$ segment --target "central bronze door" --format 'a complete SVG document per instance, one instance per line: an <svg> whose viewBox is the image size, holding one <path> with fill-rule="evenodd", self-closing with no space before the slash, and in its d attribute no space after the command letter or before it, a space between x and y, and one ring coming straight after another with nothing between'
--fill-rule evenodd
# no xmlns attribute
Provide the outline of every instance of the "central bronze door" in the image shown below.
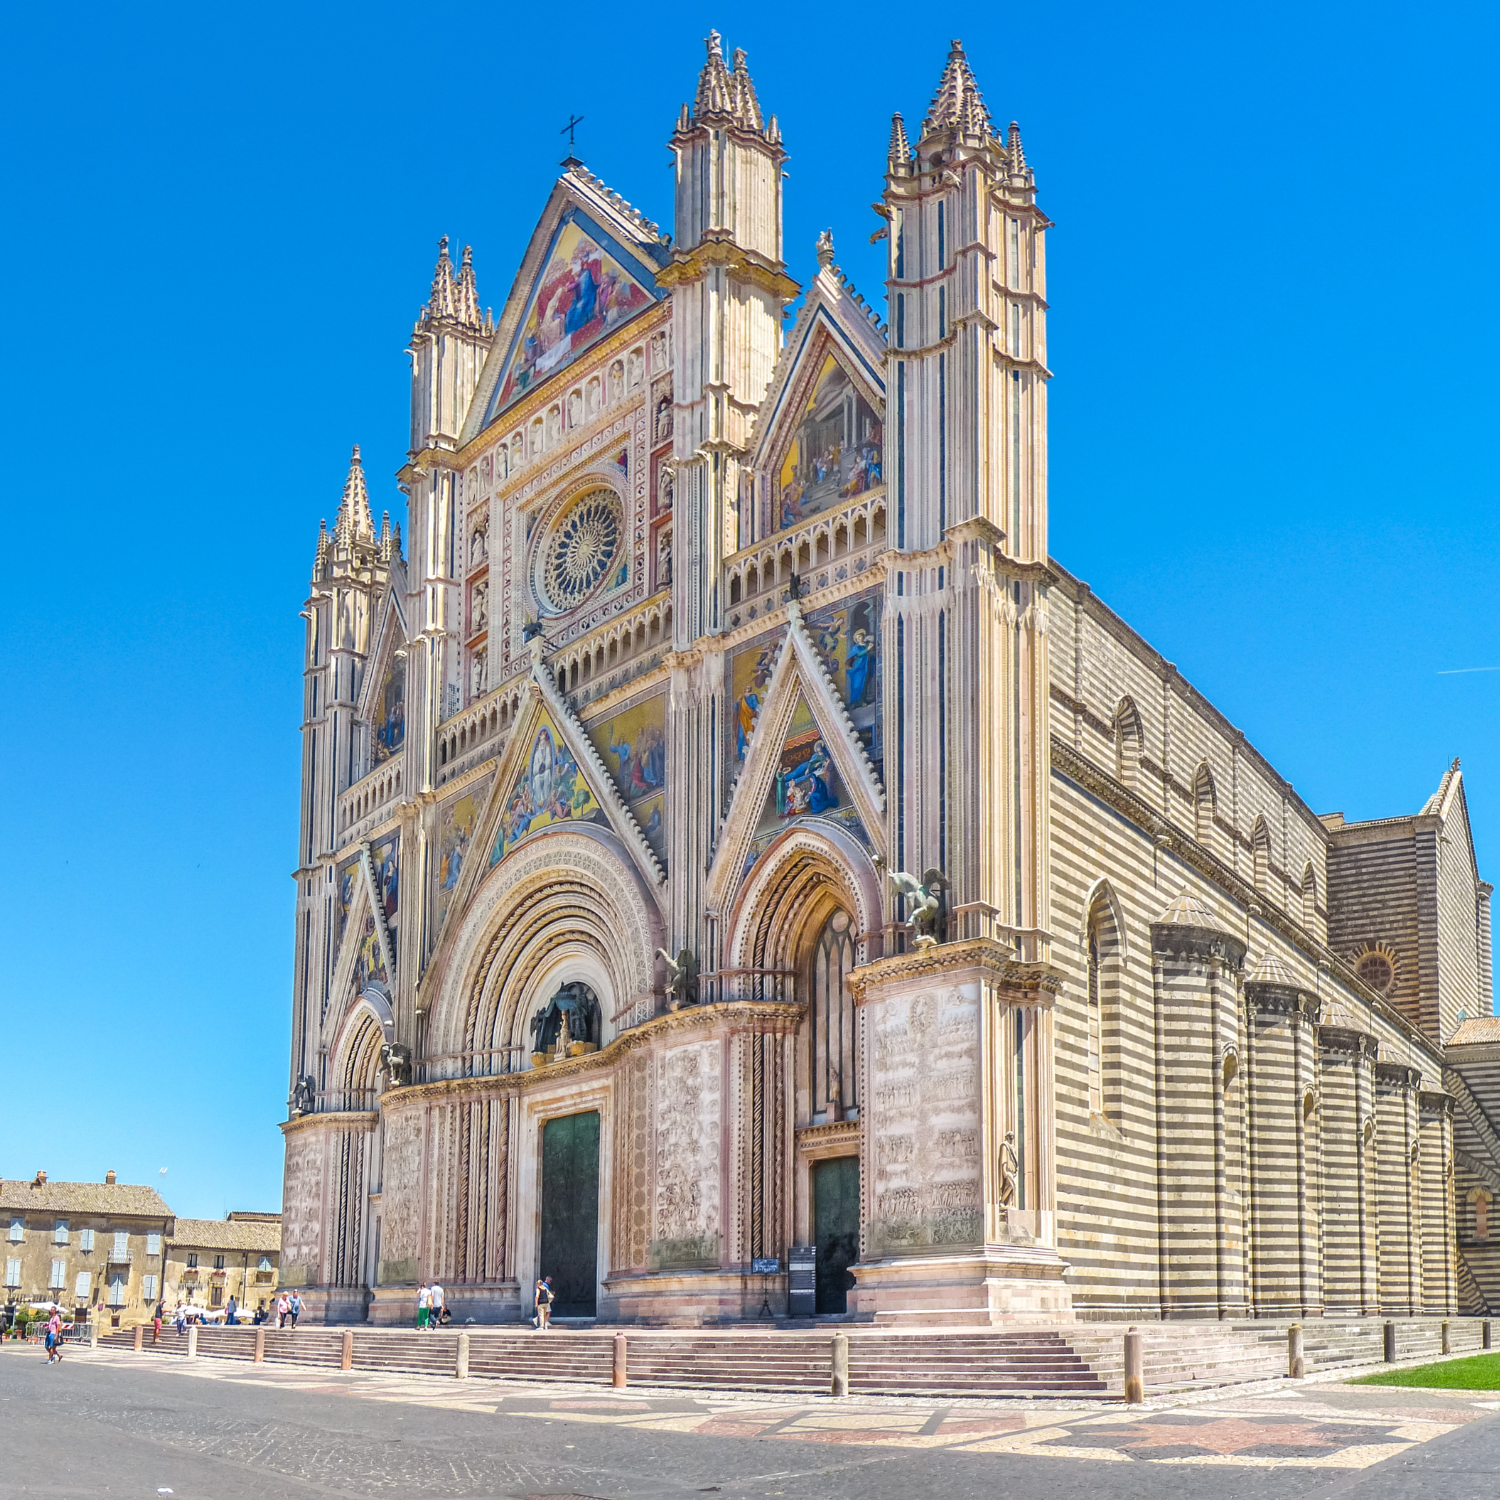
<svg viewBox="0 0 1500 1500"><path fill-rule="evenodd" d="M542 1136L542 1194L540 1275L551 1278L554 1317L595 1317L597 1310L597 1265L600 1115L592 1111L552 1119L544 1125Z"/></svg>
<svg viewBox="0 0 1500 1500"><path fill-rule="evenodd" d="M815 1313L834 1314L848 1312L847 1293L856 1281L847 1268L858 1259L860 1219L860 1161L857 1155L812 1163L814 1241L816 1248Z"/></svg>

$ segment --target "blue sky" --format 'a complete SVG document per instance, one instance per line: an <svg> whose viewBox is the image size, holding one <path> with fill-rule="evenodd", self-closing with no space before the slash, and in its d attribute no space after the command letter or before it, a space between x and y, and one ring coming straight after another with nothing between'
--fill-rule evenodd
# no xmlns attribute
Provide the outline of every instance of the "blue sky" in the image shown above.
<svg viewBox="0 0 1500 1500"><path fill-rule="evenodd" d="M11 342L2 380L9 470L8 723L0 744L9 796L0 1174L152 1181L186 1215L279 1204L297 809L300 620L319 516L333 517L351 443L362 443L375 506L399 515L408 392L404 342L426 292L439 234L473 245L482 298L498 308L565 148L558 127L580 113L579 154L620 193L670 222L669 130L693 85L710 25L747 51L763 107L779 115L790 151L785 223L792 274L808 279L817 231L831 225L843 268L873 300L883 271L869 242L892 109L920 120L953 35L962 36L996 121L1018 118L1050 217L1052 551L1182 668L1318 808L1366 818L1414 810L1462 755L1483 870L1500 871L1500 670L1500 639L1495 613L1497 229L1494 7L1315 3L761 8L743 25L733 9L349 5L172 6L33 6L10 15L2 287Z"/></svg>

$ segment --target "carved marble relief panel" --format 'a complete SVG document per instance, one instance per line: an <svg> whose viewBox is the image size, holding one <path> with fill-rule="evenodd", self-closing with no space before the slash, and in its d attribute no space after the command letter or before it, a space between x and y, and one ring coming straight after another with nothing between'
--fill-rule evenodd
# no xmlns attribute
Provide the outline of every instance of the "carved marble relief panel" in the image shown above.
<svg viewBox="0 0 1500 1500"><path fill-rule="evenodd" d="M325 1134L322 1130L304 1129L291 1135L287 1142L285 1169L282 1264L284 1281L298 1280L300 1284L313 1284L321 1280L321 1237L325 1191Z"/></svg>
<svg viewBox="0 0 1500 1500"><path fill-rule="evenodd" d="M385 1121L382 1195L381 1282L414 1281L418 1274L418 1216L423 1133L423 1117L420 1110L408 1109L388 1116Z"/></svg>
<svg viewBox="0 0 1500 1500"><path fill-rule="evenodd" d="M657 1111L654 1231L648 1259L653 1268L718 1266L722 1225L720 1172L722 1107L721 1043L705 1041L666 1050L657 1057Z"/></svg>
<svg viewBox="0 0 1500 1500"><path fill-rule="evenodd" d="M976 1245L982 1241L982 1147L979 1016L978 1001L957 990L885 997L866 1006L863 1018L869 1040L869 1085L866 1093L872 1179L866 1253L886 1257L935 1247Z"/></svg>

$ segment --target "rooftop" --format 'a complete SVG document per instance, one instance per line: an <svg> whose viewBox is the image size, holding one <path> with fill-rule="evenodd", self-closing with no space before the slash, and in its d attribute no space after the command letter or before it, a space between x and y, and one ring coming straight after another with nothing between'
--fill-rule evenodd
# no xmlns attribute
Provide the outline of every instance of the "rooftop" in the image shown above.
<svg viewBox="0 0 1500 1500"><path fill-rule="evenodd" d="M1468 1019L1462 1023L1449 1039L1448 1046L1457 1046L1500 1042L1500 1016L1491 1016Z"/></svg>
<svg viewBox="0 0 1500 1500"><path fill-rule="evenodd" d="M175 1230L169 1238L169 1246L203 1249L259 1252L279 1252L281 1245L281 1225L279 1221L253 1220L209 1220L177 1218Z"/></svg>
<svg viewBox="0 0 1500 1500"><path fill-rule="evenodd" d="M75 1182L28 1182L16 1180L0 1180L0 1211L144 1217L158 1219L172 1219L173 1212L154 1188L145 1185Z"/></svg>

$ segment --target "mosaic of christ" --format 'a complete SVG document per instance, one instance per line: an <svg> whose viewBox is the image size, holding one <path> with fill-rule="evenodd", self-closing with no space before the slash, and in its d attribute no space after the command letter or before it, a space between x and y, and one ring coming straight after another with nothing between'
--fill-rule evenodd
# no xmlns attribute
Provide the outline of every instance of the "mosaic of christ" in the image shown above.
<svg viewBox="0 0 1500 1500"><path fill-rule="evenodd" d="M649 294L606 252L574 222L567 223L561 231L526 318L513 361L507 373L495 409L499 409L591 346L596 340L651 300Z"/></svg>

